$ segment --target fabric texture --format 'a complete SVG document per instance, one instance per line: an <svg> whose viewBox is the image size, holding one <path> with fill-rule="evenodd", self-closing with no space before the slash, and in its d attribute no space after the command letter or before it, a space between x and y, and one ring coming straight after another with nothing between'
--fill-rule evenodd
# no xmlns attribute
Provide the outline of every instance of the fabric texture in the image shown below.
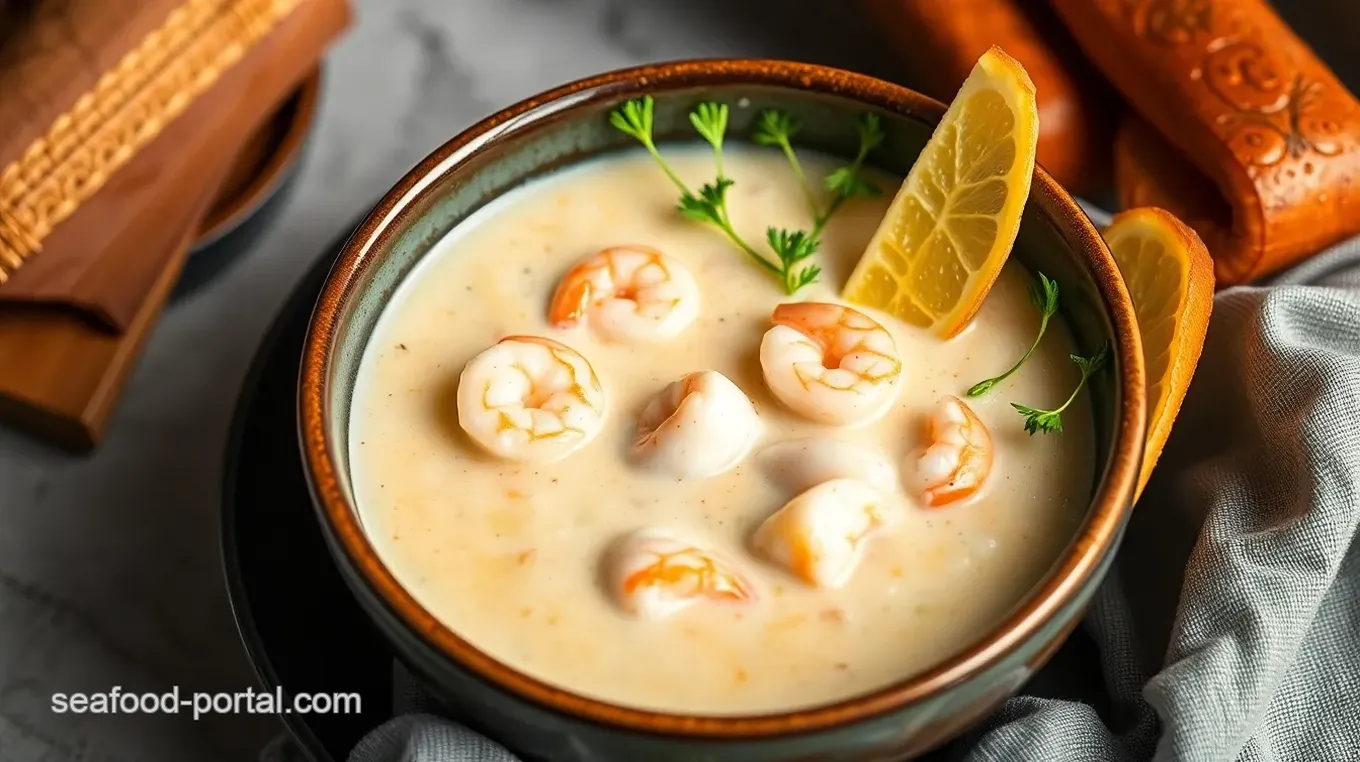
<svg viewBox="0 0 1360 762"><path fill-rule="evenodd" d="M1092 667L1103 677L1095 693L1059 699L1031 693L1008 700L988 722L940 754L940 758L965 762L1340 762L1360 761L1360 549L1352 546L1360 516L1360 243L1360 239L1335 247L1264 287L1235 287L1218 294L1200 366L1160 464L1138 505L1113 570L1100 589L1084 623L1084 635L1097 645ZM373 731L352 753L348 762L513 762L515 756L449 720L421 713L401 715Z"/></svg>

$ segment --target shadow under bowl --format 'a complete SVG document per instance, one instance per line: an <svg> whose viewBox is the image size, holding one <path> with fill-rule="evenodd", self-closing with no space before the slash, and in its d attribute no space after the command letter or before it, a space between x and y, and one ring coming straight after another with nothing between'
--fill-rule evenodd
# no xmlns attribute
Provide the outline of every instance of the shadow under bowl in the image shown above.
<svg viewBox="0 0 1360 762"><path fill-rule="evenodd" d="M456 225L494 198L556 168L636 145L608 124L608 113L622 102L645 94L655 97L655 133L659 143L691 137L687 114L700 101L721 101L731 106L730 139L749 139L759 110L779 107L801 121L800 144L838 156L852 156L857 146L853 117L868 110L880 114L888 137L874 164L905 176L944 112L944 105L914 92L867 76L815 65L767 60L701 60L638 67L581 80L512 106L468 129L438 149L402 179L357 228L331 270L311 319L300 373L299 424L305 470L331 555L357 599L403 661L459 716L526 757L554 760L768 762L899 759L923 753L960 733L1015 691L1048 659L1078 622L1114 555L1130 511L1144 436L1144 371L1133 308L1105 244L1075 201L1042 170L1037 170L1014 255L1031 270L1041 270L1061 283L1064 313L1080 352L1089 354L1103 342L1111 343L1113 371L1092 380L1091 395L1096 424L1097 468L1086 515L1076 535L1046 577L996 628L930 671L869 694L811 709L744 717L665 714L602 702L527 676L492 658L440 623L400 585L365 536L349 485L348 432L352 388L369 335L395 289L423 256Z"/></svg>

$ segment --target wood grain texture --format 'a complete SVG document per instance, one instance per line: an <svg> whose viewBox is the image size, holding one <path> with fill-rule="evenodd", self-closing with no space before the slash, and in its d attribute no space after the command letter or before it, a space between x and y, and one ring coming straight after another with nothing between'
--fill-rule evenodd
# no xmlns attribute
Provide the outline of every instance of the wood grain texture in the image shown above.
<svg viewBox="0 0 1360 762"><path fill-rule="evenodd" d="M18 128L0 136L0 302L52 304L76 309L118 331L124 330L162 267L162 260L146 255L130 256L100 233L127 218L144 217L165 202L162 195L176 191L174 166L128 173L144 149L170 139L187 110L303 0L178 0L178 4L156 7L156 27L143 30L135 46L107 65L115 46L147 22L136 14L110 14L108 4L64 0L48 5L16 44L52 38L65 41L56 51L75 47L86 52L72 63L79 68L69 79L94 79L94 85L71 91L67 86L39 102L46 110L60 109L39 134L26 144L15 141L24 131ZM62 63L31 52L41 65L33 71L32 58L22 59L27 76L16 76L12 68L0 69L0 80L9 79L16 92ZM22 109L26 101L16 96L0 99L0 113Z"/></svg>
<svg viewBox="0 0 1360 762"><path fill-rule="evenodd" d="M105 215L95 219L116 220L120 224L70 233L103 237L126 257L153 257L160 263L125 331L113 333L79 313L46 305L5 304L0 310L0 419L28 430L68 450L85 453L97 445L137 355L181 270L187 253L236 157L258 126L308 75L327 46L349 23L351 14L346 0L307 0L244 59L225 74L110 181L110 186L87 202L98 207L109 191L142 192L161 187L156 202L139 205L140 213L121 219ZM66 224L54 230L54 236L74 228Z"/></svg>
<svg viewBox="0 0 1360 762"><path fill-rule="evenodd" d="M318 67L309 75L304 83L260 129L254 132L244 147L238 152L213 204L202 221L194 249L209 245L241 224L261 208L284 181L288 171L297 161L315 120L322 79L321 71Z"/></svg>
<svg viewBox="0 0 1360 762"><path fill-rule="evenodd" d="M77 453L87 453L97 446L117 399L141 349L178 278L188 248L198 229L193 225L175 242L168 265L160 272L140 310L123 334L117 335L94 329L79 317L67 312L40 308L17 310L0 315L0 369L0 420L26 430L62 448ZM206 203L200 203L199 216L206 210Z"/></svg>
<svg viewBox="0 0 1360 762"><path fill-rule="evenodd" d="M1040 121L1038 163L1071 191L1085 196L1098 196L1106 191L1111 181L1111 147L1120 101L1114 90L1092 67L1048 6L1040 0L864 0L865 6L892 45L914 71L925 94L947 103L953 98L980 56L994 44L1022 63L1036 87Z"/></svg>
<svg viewBox="0 0 1360 762"><path fill-rule="evenodd" d="M1156 202L1190 222L1212 251L1219 286L1248 282L1275 273L1360 230L1360 104L1316 55L1262 0L1052 0L1053 5L1096 63L1161 137L1161 141L1133 122L1124 126L1117 144L1121 201L1126 205ZM1212 187L1222 203L1199 198L1198 188Z"/></svg>

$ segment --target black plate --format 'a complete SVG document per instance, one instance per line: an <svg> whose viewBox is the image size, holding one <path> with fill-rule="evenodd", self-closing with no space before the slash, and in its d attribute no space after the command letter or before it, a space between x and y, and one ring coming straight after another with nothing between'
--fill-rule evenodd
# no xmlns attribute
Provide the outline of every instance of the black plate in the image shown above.
<svg viewBox="0 0 1360 762"><path fill-rule="evenodd" d="M317 762L344 760L362 735L391 715L391 657L380 635L373 629L332 564L310 504L295 431L298 370L307 321L325 276L347 235L337 241L309 272L269 331L252 365L237 406L227 450L222 521L222 550L228 590L240 634L256 673L269 691L280 685L288 692L358 692L362 698L360 715L285 715L280 717L293 737Z"/></svg>
<svg viewBox="0 0 1360 762"><path fill-rule="evenodd" d="M240 635L260 679L269 691L281 685L287 692L358 692L362 698L362 714L286 715L280 717L295 741L318 762L344 761L363 735L391 717L393 655L379 633L373 628L332 564L317 522L303 474L296 427L297 378L307 322L327 273L348 233L319 259L273 324L255 358L238 403L227 450L223 508L222 549L228 589ZM1103 695L1098 655L1089 636L1080 628L1024 690L1031 695L1079 700ZM953 749L930 755L930 759L951 759ZM1108 708L1097 702L1101 714Z"/></svg>

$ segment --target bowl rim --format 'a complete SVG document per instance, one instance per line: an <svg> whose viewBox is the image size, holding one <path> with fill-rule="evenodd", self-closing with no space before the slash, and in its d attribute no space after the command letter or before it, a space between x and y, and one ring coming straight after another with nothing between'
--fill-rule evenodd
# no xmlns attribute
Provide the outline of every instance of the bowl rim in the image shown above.
<svg viewBox="0 0 1360 762"><path fill-rule="evenodd" d="M688 715L634 708L592 698L526 675L471 645L425 610L386 567L360 527L357 511L340 488L332 448L346 446L330 438L327 380L345 304L360 276L381 257L373 254L392 238L404 217L432 186L475 154L502 128L546 106L569 110L654 92L725 86L765 86L839 96L933 127L945 113L945 105L907 88L866 75L816 64L757 58L707 58L634 66L580 79L517 102L471 126L436 149L393 186L349 238L328 275L308 326L299 381L299 433L306 475L323 529L377 600L426 646L495 687L530 704L599 724L633 732L695 738L754 738L809 732L864 721L924 700L991 668L1033 636L1083 589L1115 544L1130 513L1145 436L1144 364L1133 306L1107 246L1082 208L1047 172L1037 166L1030 193L1078 243L1074 255L1094 281L1114 330L1113 350L1124 372L1117 377L1119 408L1113 413L1113 455L1075 538L1026 601L976 642L933 668L883 688L825 705L761 715L731 716Z"/></svg>

